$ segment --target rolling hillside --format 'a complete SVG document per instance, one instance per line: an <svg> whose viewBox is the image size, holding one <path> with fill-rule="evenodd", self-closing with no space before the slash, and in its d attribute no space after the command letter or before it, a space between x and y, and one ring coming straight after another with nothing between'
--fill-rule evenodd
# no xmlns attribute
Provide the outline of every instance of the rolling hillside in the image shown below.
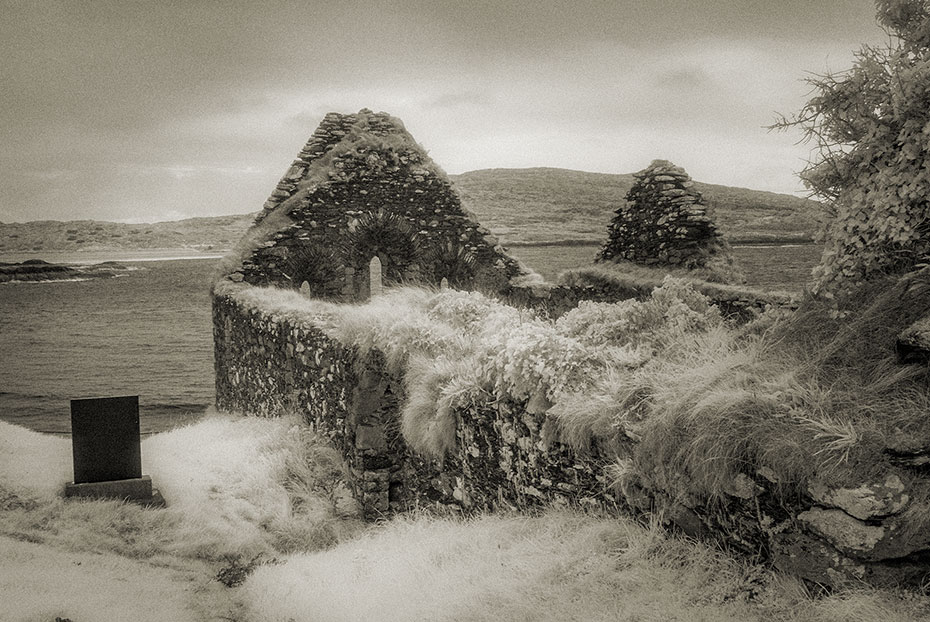
<svg viewBox="0 0 930 622"><path fill-rule="evenodd" d="M602 174L551 168L487 169L451 176L461 193L466 206L478 216L479 220L503 239L511 243L553 241L569 239L602 243L613 214L634 182L633 174ZM775 239L810 239L817 227L815 218L821 209L816 202L788 195L695 182L697 188L703 195L719 228L730 241L759 241Z"/></svg>
<svg viewBox="0 0 930 622"><path fill-rule="evenodd" d="M240 215L196 218L147 224L129 224L89 220L71 221L35 221L23 223L0 223L0 252L93 251L166 248L189 249L195 251L222 251L231 248L255 219L253 214Z"/></svg>
<svg viewBox="0 0 930 622"><path fill-rule="evenodd" d="M507 244L516 245L572 240L599 243L605 238L610 219L634 181L631 174L602 174L551 168L489 169L450 176L460 192L466 207ZM0 252L85 251L173 248L215 252L230 249L253 221L252 213L146 224L129 224L95 221L36 221L25 223L0 223ZM732 241L787 239L809 239L816 227L815 216L819 211L817 203L792 196L695 182L703 194L721 231Z"/></svg>

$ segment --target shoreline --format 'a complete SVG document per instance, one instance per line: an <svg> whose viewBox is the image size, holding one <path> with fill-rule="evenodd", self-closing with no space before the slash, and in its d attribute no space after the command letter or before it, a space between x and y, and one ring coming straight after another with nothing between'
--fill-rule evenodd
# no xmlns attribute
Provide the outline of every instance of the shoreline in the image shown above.
<svg viewBox="0 0 930 622"><path fill-rule="evenodd" d="M215 260L223 258L229 253L231 249L218 249L207 251L200 251L192 248L176 247L172 248L76 250L18 251L0 252L0 262L20 263L32 259L41 259L50 263L80 265L91 265L110 261L119 262L147 262L181 260ZM567 239L548 241L501 241L502 245L508 248L578 247L599 247L603 242L580 239ZM806 246L816 243L808 238L787 237L731 239L729 244L734 247L757 246Z"/></svg>
<svg viewBox="0 0 930 622"><path fill-rule="evenodd" d="M82 251L65 251L59 250L37 251L21 251L0 253L0 262L20 263L24 261L39 259L55 264L92 265L107 262L145 262L183 260L219 259L225 256L229 251L225 249L220 249L215 251L201 252L195 249L183 248L121 249L106 249Z"/></svg>

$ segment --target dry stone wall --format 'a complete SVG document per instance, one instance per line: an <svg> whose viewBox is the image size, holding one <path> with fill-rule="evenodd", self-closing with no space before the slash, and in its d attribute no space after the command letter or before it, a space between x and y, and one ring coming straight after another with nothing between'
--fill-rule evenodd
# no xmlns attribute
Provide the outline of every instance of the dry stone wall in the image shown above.
<svg viewBox="0 0 930 622"><path fill-rule="evenodd" d="M626 196L626 204L618 209L609 227L608 240L597 258L602 261L624 260L647 265L665 265L690 268L705 266L712 255L726 253L726 248L712 220L708 217L705 203L690 177L682 168L664 160L655 160L645 169L634 174L636 181Z"/></svg>

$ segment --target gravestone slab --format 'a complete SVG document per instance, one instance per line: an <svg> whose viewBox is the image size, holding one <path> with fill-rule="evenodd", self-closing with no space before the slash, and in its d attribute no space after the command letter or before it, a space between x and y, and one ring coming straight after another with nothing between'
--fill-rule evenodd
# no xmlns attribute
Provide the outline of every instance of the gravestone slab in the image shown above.
<svg viewBox="0 0 930 622"><path fill-rule="evenodd" d="M75 484L138 478L142 477L138 396L126 396L106 398L80 399L71 400L72 438L74 469L74 480Z"/></svg>
<svg viewBox="0 0 930 622"><path fill-rule="evenodd" d="M151 477L142 475L138 395L107 398L79 399L71 400L72 430L72 445L74 468L74 481L65 486L65 497L104 498L122 499L148 506L166 506L165 500L152 485Z"/></svg>

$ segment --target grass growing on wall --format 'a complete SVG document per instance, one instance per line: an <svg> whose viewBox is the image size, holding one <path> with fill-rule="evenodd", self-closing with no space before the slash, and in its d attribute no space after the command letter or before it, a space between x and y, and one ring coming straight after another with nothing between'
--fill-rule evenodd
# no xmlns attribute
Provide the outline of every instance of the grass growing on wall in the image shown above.
<svg viewBox="0 0 930 622"><path fill-rule="evenodd" d="M232 295L248 306L318 326L333 338L364 351L376 348L384 353L392 372L405 374L406 394L401 427L410 446L427 455L439 458L454 446L454 409L496 399L529 400L550 407L546 416L555 421L564 441L581 448L596 438L603 444L638 444L634 457L640 472L652 473L670 493L683 473L692 494L722 499L740 474L770 473L785 494L799 494L813 475L838 483L858 483L886 469L882 449L902 430L925 437L930 431L926 416L930 386L926 367L896 365L892 337L923 313L930 313L929 278L923 272L907 284L876 285L860 299L848 301L846 317L834 320L835 309L810 302L798 313L769 312L741 329L726 324L715 307L686 280L669 277L643 301L628 300L612 304L586 302L553 322L474 292L394 289L366 304L340 305L306 299L295 292L235 287Z"/></svg>

